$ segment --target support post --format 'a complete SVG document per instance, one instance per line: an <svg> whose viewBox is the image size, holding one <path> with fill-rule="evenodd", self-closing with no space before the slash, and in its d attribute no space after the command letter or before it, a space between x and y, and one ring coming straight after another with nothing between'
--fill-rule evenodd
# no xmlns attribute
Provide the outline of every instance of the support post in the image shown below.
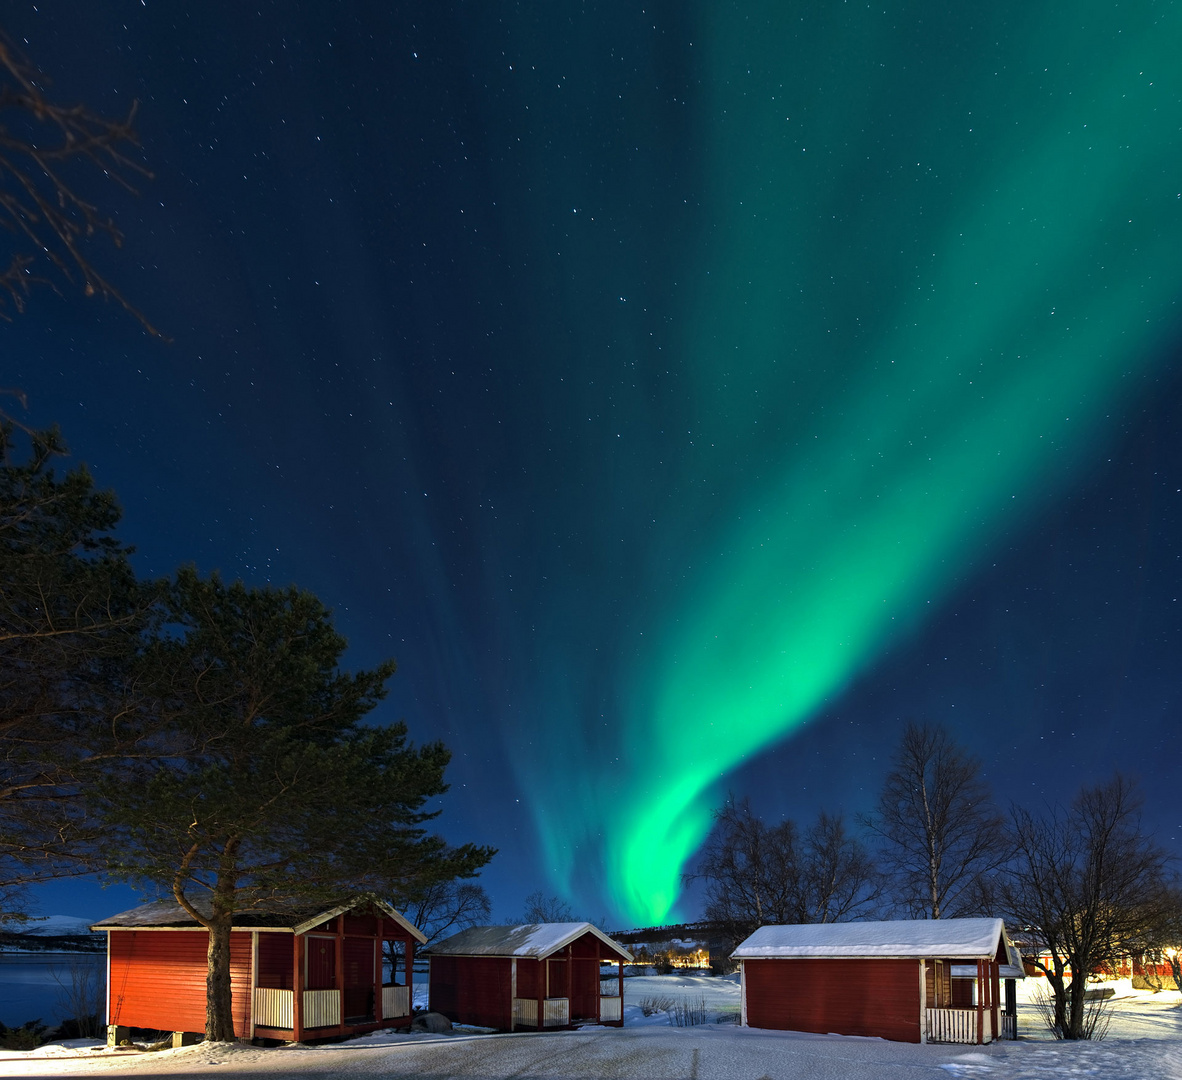
<svg viewBox="0 0 1182 1080"><path fill-rule="evenodd" d="M338 995L338 1012L339 1018L338 1029L340 1034L344 1034L345 1028L345 1010L343 981L344 975L343 949L344 943L344 913L336 917L336 931L334 977L335 988Z"/></svg>
<svg viewBox="0 0 1182 1080"><path fill-rule="evenodd" d="M408 937L405 942L404 954L405 974L405 984L408 990L408 1008L413 1016L414 1006L413 973L415 940Z"/></svg>
<svg viewBox="0 0 1182 1080"><path fill-rule="evenodd" d="M991 1006L991 1028L993 1041L997 1041L999 1036L999 1004L1000 992L999 963L995 959L990 962L990 978L991 990L990 994Z"/></svg>
<svg viewBox="0 0 1182 1080"><path fill-rule="evenodd" d="M304 979L303 975L304 945L305 939L303 935L293 935L293 978L292 982L293 990L293 1042L303 1042L303 991Z"/></svg>
<svg viewBox="0 0 1182 1080"><path fill-rule="evenodd" d="M383 974L382 951L383 940L381 932L382 926L382 920L380 914L377 919L378 925L378 932L374 942L374 983L373 1018L376 1023L382 1023L384 1019L382 1001Z"/></svg>
<svg viewBox="0 0 1182 1080"><path fill-rule="evenodd" d="M112 983L111 974L111 941L112 935L110 931L106 932L106 955L105 962L106 966L105 993L105 1020L108 1025L112 1024L113 1019L111 1015L111 987ZM132 939L134 942L134 935Z"/></svg>
<svg viewBox="0 0 1182 1080"><path fill-rule="evenodd" d="M568 1016L568 1027L573 1027L572 994L573 958L573 944L567 944L566 949L566 962L565 995L567 1000ZM596 992L598 998L598 974L596 980Z"/></svg>
<svg viewBox="0 0 1182 1080"><path fill-rule="evenodd" d="M977 959L977 985L978 989L977 1000L977 1044L983 1044L984 1028L984 998L988 991L984 968L984 961Z"/></svg>
<svg viewBox="0 0 1182 1080"><path fill-rule="evenodd" d="M249 1020L247 1027L249 1039L253 1042L255 1035L255 1018L254 1001L258 978L258 961L259 935L258 931L251 931L251 955L250 988L247 1001Z"/></svg>
<svg viewBox="0 0 1182 1080"><path fill-rule="evenodd" d="M926 963L925 959L919 959L919 1012L920 1040L921 1044L928 1042L926 1007Z"/></svg>
<svg viewBox="0 0 1182 1080"><path fill-rule="evenodd" d="M516 1028L516 1000L518 995L517 986L517 957L512 957L510 967L510 1014L509 1031L512 1033Z"/></svg>

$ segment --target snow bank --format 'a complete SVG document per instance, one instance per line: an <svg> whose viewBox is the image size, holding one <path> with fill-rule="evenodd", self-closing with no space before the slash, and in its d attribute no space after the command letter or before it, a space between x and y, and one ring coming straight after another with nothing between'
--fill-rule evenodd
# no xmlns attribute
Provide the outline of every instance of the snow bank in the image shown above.
<svg viewBox="0 0 1182 1080"><path fill-rule="evenodd" d="M215 1070L218 1077L260 1080L306 1075L343 1080L373 1076L452 1077L468 1080L502 1080L523 1075L542 1080L656 1080L692 1076L707 1080L744 1080L767 1075L783 1080L931 1080L936 1075L984 1080L1056 1080L1089 1076L1112 1080L1182 1080L1182 995L1137 993L1114 1000L1111 1034L1104 1042L1071 1044L1027 1039L982 1047L897 1044L876 1039L764 1031L714 1023L687 1028L672 1028L665 1018L635 1024L629 1011L624 1029L586 1028L576 1032L500 1035L382 1033L329 1046L264 1048L226 1044L202 1045L133 1056L78 1045L20 1055L0 1052L0 1074L11 1076L122 1076L142 1078L202 1074ZM624 998L630 1011L644 995L704 997L715 1012L735 1002L738 988L734 981L693 975L627 979ZM1025 1034L1034 1020L1022 1006L1019 1024Z"/></svg>

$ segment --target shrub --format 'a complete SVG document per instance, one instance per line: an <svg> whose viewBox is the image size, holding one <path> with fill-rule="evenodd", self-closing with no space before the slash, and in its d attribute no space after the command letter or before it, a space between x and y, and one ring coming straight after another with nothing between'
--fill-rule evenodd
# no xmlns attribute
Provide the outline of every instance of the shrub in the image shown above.
<svg viewBox="0 0 1182 1080"><path fill-rule="evenodd" d="M675 1000L670 997L657 997L649 996L641 999L637 1004L645 1017L653 1015L658 1012L668 1012L675 1007Z"/></svg>
<svg viewBox="0 0 1182 1080"><path fill-rule="evenodd" d="M1087 1040L1100 1041L1106 1036L1112 1013L1112 993L1110 989L1107 994L1100 991L1086 991L1083 1020L1080 1038ZM1046 986L1039 986L1031 1002L1036 1011L1055 1039L1063 1039L1064 1034L1055 1023L1055 1005L1053 993Z"/></svg>
<svg viewBox="0 0 1182 1080"><path fill-rule="evenodd" d="M98 1014L77 1018L71 1017L62 1021L58 1027L55 1038L62 1039L100 1038L105 1032L105 1028Z"/></svg>
<svg viewBox="0 0 1182 1080"><path fill-rule="evenodd" d="M670 1022L675 1026L682 1027L694 1026L707 1023L706 1001L703 994L696 999L684 998L676 1002L674 1007L669 1013Z"/></svg>
<svg viewBox="0 0 1182 1080"><path fill-rule="evenodd" d="M47 1027L39 1018L28 1022L17 1028L8 1028L0 1023L0 1048L17 1051L28 1051L36 1048L44 1043Z"/></svg>

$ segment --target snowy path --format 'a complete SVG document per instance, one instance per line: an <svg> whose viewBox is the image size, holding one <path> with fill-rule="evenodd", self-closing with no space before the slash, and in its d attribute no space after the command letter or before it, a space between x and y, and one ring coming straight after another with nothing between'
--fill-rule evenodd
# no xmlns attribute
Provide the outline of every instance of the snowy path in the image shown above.
<svg viewBox="0 0 1182 1080"><path fill-rule="evenodd" d="M540 1080L913 1080L944 1078L1003 1080L1043 1080L1087 1076L1113 1080L1182 1080L1182 1041L1161 1039L1124 1040L1074 1044L1018 1042L979 1048L898 1044L878 1040L768 1032L713 1026L688 1029L648 1026L635 1029L588 1029L578 1032L484 1036L379 1036L331 1046L266 1049L228 1045L199 1046L132 1058L85 1060L45 1056L0 1060L0 1073L16 1076L122 1076L136 1078L206 1075L254 1080L269 1076L343 1080L371 1076L392 1076L404 1080L495 1080L513 1078Z"/></svg>

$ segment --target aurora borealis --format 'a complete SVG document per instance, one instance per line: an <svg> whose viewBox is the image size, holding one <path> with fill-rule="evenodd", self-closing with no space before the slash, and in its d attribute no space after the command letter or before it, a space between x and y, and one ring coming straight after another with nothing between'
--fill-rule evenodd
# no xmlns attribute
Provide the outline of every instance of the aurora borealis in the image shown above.
<svg viewBox="0 0 1182 1080"><path fill-rule="evenodd" d="M1061 70L985 72L990 56L961 71L967 41L935 60L913 48L883 14L868 12L811 27L784 5L749 5L717 14L700 29L704 83L698 114L706 176L702 215L713 227L688 264L699 276L673 350L686 366L699 417L718 407L700 436L717 449L761 445L758 423L772 425L781 444L768 448L764 476L735 500L708 551L647 628L649 643L627 670L620 709L625 783L604 793L597 820L610 823L606 859L617 902L638 922L668 919L685 864L703 838L728 771L813 716L896 635L908 633L1027 508L1031 495L1059 485L1123 399L1129 374L1156 360L1182 269L1182 220L1177 194L1177 111L1156 105L1170 100L1170 34L1156 18L1062 46L1088 63ZM554 857L573 846L561 787L539 801L537 817ZM733 463L712 453L713 483L725 483ZM1007 68L1039 50L1027 40ZM1047 19L1045 48L1062 28Z"/></svg>
<svg viewBox="0 0 1182 1080"><path fill-rule="evenodd" d="M534 887L563 894L583 913L641 925L686 916L680 882L721 798L815 730L811 783L862 772L867 793L881 781L836 724L835 710L856 713L863 744L888 747L904 710L929 709L950 686L972 687L974 724L957 729L1001 784L1068 715L1109 761L1113 742L1173 753L1171 658L1178 642L1172 475L1128 487L1140 538L1136 621L1116 602L1089 624L1072 604L1109 589L1100 563L1069 585L1042 574L1047 596L1025 620L1046 627L1044 647L1006 655L1019 572L990 569L1078 501L1092 536L1107 536L1098 468L1175 385L1182 275L1182 95L1176 61L1182 12L1175 4L1001 3L969 12L939 4L618 3L265 6L226 40L229 5L116 5L71 16L25 9L7 25L68 93L139 94L152 189L123 207L126 291L177 339L162 349L115 316L49 299L8 333L23 358L11 377L125 501L129 537L155 572L189 559L255 580L299 581L332 605L362 664L393 652L399 663L388 713L456 749L446 829L502 849L486 879L504 917ZM1093 663L1094 636L1142 640L1141 736L1120 700L1135 662ZM756 789L769 811L812 805L810 797ZM937 675L903 661L907 649L961 664ZM954 632L941 619L977 589L982 602ZM1055 746L1054 760L1083 771L1097 756Z"/></svg>

